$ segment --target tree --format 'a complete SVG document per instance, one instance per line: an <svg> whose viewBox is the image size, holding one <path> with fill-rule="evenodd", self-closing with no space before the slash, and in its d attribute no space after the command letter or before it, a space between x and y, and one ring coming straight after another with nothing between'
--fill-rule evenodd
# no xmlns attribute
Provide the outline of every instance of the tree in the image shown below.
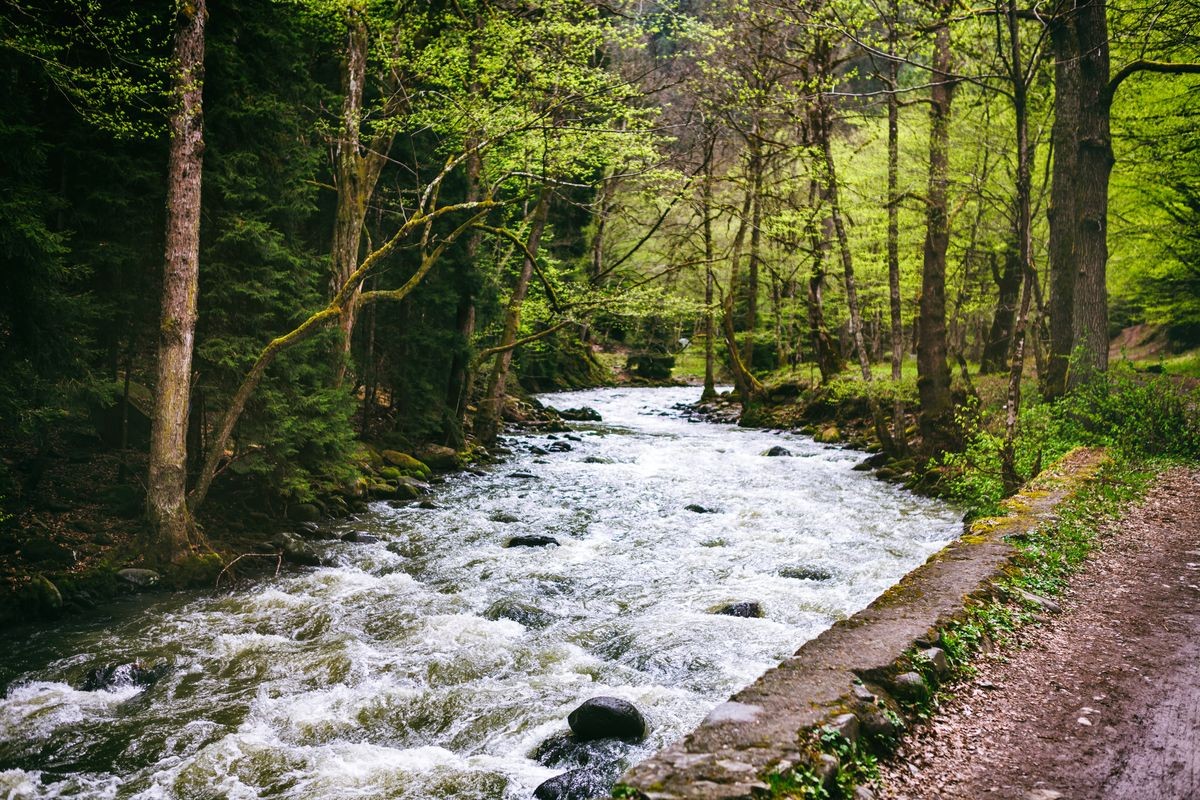
<svg viewBox="0 0 1200 800"><path fill-rule="evenodd" d="M187 454L186 439L191 398L192 368L198 289L203 138L202 97L206 12L205 0L196 0L178 5L174 50L176 64L173 85L177 104L170 117L171 140L168 173L167 218L157 370L147 489L147 516L153 532L144 542L147 557L153 562L178 562L204 540L196 528L187 505Z"/></svg>
<svg viewBox="0 0 1200 800"><path fill-rule="evenodd" d="M946 253L950 236L948 210L950 123L951 103L957 81L953 74L950 30L947 19L952 9L945 3L936 8L939 18L934 34L931 67L929 156L929 178L926 202L926 231L921 288L917 356L920 405L919 425L926 450L932 452L954 449L956 442L947 351L945 301L946 273Z"/></svg>

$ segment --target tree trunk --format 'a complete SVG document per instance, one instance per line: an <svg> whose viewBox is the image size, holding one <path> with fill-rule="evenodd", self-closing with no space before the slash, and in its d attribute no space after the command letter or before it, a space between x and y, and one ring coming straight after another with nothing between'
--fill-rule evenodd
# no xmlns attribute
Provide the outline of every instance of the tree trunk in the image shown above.
<svg viewBox="0 0 1200 800"><path fill-rule="evenodd" d="M369 37L364 10L352 5L346 11L347 34L345 57L342 67L342 84L343 98L339 130L335 144L334 178L337 190L335 220L331 247L330 296L335 295L358 267L363 229L370 199L374 192L392 138L390 133L375 137L366 148L362 142L363 102L365 88ZM341 333L334 371L335 383L342 384L349 362L353 332L357 316L357 288L338 324Z"/></svg>
<svg viewBox="0 0 1200 800"><path fill-rule="evenodd" d="M899 133L898 63L895 59L897 28L899 16L898 1L892 0L889 6L891 18L888 25L889 47L888 77L888 148L887 241L886 245L889 288L891 343L891 377L894 384L901 383L904 345L900 281L899 248L899 194L898 183L899 161ZM898 392L893 409L893 443L900 455L907 450L904 416L904 403Z"/></svg>
<svg viewBox="0 0 1200 800"><path fill-rule="evenodd" d="M1032 164L1034 155L1028 134L1028 111L1026 78L1022 64L1016 4L1015 0L1008 0L1007 13L1010 53L1010 69L1016 133L1018 162L1016 186L1017 198L1015 229L1020 265L1024 286L1017 318L1006 408L1006 436L1001 455L1002 477L1007 493L1014 493L1023 481L1016 468L1015 445L1017 422L1019 416L1027 334L1027 324L1034 284L1034 274L1032 232Z"/></svg>
<svg viewBox="0 0 1200 800"><path fill-rule="evenodd" d="M1050 357L1042 384L1043 395L1049 399L1057 398L1066 391L1070 359L1074 344L1073 318L1076 277L1076 185L1079 145L1077 138L1079 107L1079 45L1073 21L1069 16L1053 20L1050 30L1055 62L1055 93L1052 138L1053 159L1049 211L1049 243L1048 247L1050 296L1049 307Z"/></svg>
<svg viewBox="0 0 1200 800"><path fill-rule="evenodd" d="M1110 130L1110 67L1105 3L1101 0L1080 0L1075 17L1079 54L1078 160L1076 166L1076 208L1075 247L1078 261L1073 300L1073 344L1078 359L1069 372L1068 388L1078 386L1107 369L1108 353L1108 318L1106 282L1108 184L1114 160Z"/></svg>
<svg viewBox="0 0 1200 800"><path fill-rule="evenodd" d="M755 141L752 145L750 164L752 205L750 215L750 243L746 291L747 303L744 327L748 335L743 346L743 360L749 369L753 369L755 338L758 321L758 305L761 246L762 187L764 165L760 146L757 141L758 133L756 128Z"/></svg>
<svg viewBox="0 0 1200 800"><path fill-rule="evenodd" d="M1013 342L1013 328L1022 281L1021 255L1017 249L1010 248L1005 250L1003 273L997 266L995 253L991 255L991 268L998 292L997 304L983 350L979 370L980 374L996 374L1006 371L1008 364L1008 355Z"/></svg>
<svg viewBox="0 0 1200 800"><path fill-rule="evenodd" d="M186 439L197 306L202 164L203 150L202 90L206 13L205 0L179 6L174 44L175 75L173 85L177 105L170 118L171 136L168 171L166 234L156 380L147 487L147 516L152 530L145 542L145 555L151 563L177 562L188 555L194 542L201 541L186 503L187 477Z"/></svg>
<svg viewBox="0 0 1200 800"><path fill-rule="evenodd" d="M932 85L930 97L930 147L926 229L919 314L919 328L917 354L920 407L919 423L926 451L931 454L954 448L957 444L950 388L951 377L947 357L945 302L946 257L949 239L947 194L949 161L949 122L954 84L951 75L951 52L949 27L942 24L935 33L932 63Z"/></svg>
<svg viewBox="0 0 1200 800"><path fill-rule="evenodd" d="M515 348L511 347L517 340L520 326L521 310L526 297L535 266L530 256L536 257L541 237L547 223L550 191L543 187L533 212L530 231L526 245L527 254L522 260L522 267L507 308L502 336L499 347L506 348L497 354L475 425L476 436L482 441L489 444L495 441L500 429L509 371Z"/></svg>
<svg viewBox="0 0 1200 800"><path fill-rule="evenodd" d="M843 369L842 360L829 334L823 310L823 288L826 277L826 259L830 243L830 230L832 224L827 215L821 226L813 225L810 235L811 248L813 253L813 265L807 288L807 308L814 358L820 374L822 384L827 383ZM815 180L810 190L810 200L814 203L820 192Z"/></svg>
<svg viewBox="0 0 1200 800"><path fill-rule="evenodd" d="M714 300L714 247L712 225L713 201L713 154L715 143L711 137L708 141L705 156L702 203L703 223L703 236L705 256L705 374L701 400L705 401L716 397L714 367L714 339L715 333L713 304Z"/></svg>

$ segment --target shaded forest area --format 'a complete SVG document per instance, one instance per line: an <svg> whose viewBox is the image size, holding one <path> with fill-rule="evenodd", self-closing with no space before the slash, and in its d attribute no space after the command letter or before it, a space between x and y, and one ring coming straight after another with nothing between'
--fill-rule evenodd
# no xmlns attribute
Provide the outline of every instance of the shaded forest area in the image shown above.
<svg viewBox="0 0 1200 800"><path fill-rule="evenodd" d="M1200 371L1200 202L1200 12L1184 1L1066 0L1057 3L840 0L753 3L544 1L190 0L157 11L139 3L11 2L0 3L0 260L0 502L4 556L25 560L9 580L23 592L35 571L74 571L81 552L121 546L121 561L211 575L225 563L209 551L213 533L244 553L280 519L349 511L372 497L402 497L429 469L497 458L503 421L526 412L513 395L614 381L695 378L710 401L718 382L732 381L745 422L812 422L814 407L855 407L866 443L918 475L913 483L979 504L1009 492L1084 435L1132 438L1149 453L1200 454L1200 429L1187 377ZM1110 340L1121 332L1130 348L1153 345L1152 372L1110 371Z"/></svg>

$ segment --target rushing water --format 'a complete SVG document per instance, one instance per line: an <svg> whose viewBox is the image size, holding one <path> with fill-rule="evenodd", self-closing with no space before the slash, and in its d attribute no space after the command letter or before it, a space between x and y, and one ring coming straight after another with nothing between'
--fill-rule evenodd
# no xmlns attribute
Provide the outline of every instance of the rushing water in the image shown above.
<svg viewBox="0 0 1200 800"><path fill-rule="evenodd" d="M644 712L652 731L644 744L621 748L625 765L686 734L715 705L834 622L861 608L959 532L954 511L850 469L862 456L795 436L689 422L670 408L695 398L696 389L609 389L547 397L558 408L588 404L602 413L604 423L578 423L576 433L513 438L514 458L484 476L457 475L436 488L434 509L376 507L337 527L380 536L377 544L321 543L334 565L292 574L228 595L137 599L104 619L48 630L7 647L0 663L0 797L261 798L528 798L536 785L558 772L530 758L539 743L565 729L566 714L587 697L610 694L630 700ZM76 688L97 665L168 661L171 671L155 685L86 692ZM766 618L746 619L711 614L712 608L735 601L759 601ZM553 534L561 547L503 548L509 536ZM800 566L828 571L827 580L796 579L779 574ZM774 444L787 447L795 457L763 457ZM564 452L529 452L558 442L572 448ZM688 511L693 503L715 513Z"/></svg>

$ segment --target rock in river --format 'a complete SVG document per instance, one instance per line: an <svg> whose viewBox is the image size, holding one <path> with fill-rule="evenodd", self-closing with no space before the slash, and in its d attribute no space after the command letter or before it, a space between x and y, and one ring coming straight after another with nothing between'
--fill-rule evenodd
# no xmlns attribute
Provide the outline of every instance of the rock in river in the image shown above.
<svg viewBox="0 0 1200 800"><path fill-rule="evenodd" d="M80 688L84 691L94 691L131 686L145 687L155 683L169 671L169 665L164 661L150 668L144 667L138 662L114 666L106 666L94 669L89 672Z"/></svg>
<svg viewBox="0 0 1200 800"><path fill-rule="evenodd" d="M776 445L771 447L762 454L769 457L785 457L792 456L791 451L781 446Z"/></svg>
<svg viewBox="0 0 1200 800"><path fill-rule="evenodd" d="M799 580L825 581L834 577L830 571L820 567L805 565L799 565L780 568L778 573L781 577Z"/></svg>
<svg viewBox="0 0 1200 800"><path fill-rule="evenodd" d="M558 540L553 537L541 535L521 535L510 538L503 546L507 548L516 547L541 547L551 545L559 545Z"/></svg>
<svg viewBox="0 0 1200 800"><path fill-rule="evenodd" d="M534 791L534 799L539 800L588 800L610 796L612 778L605 773L589 769L576 769L551 778L539 785Z"/></svg>
<svg viewBox="0 0 1200 800"><path fill-rule="evenodd" d="M711 513L716 513L716 509L712 509L696 504L690 504L685 506L685 509L694 513L704 514Z"/></svg>
<svg viewBox="0 0 1200 800"><path fill-rule="evenodd" d="M630 702L615 697L599 696L586 701L569 714L568 723L578 741L587 741L606 738L615 738L627 740L640 740L646 736L646 723L640 711Z"/></svg>
<svg viewBox="0 0 1200 800"><path fill-rule="evenodd" d="M602 420L601 414L591 407L583 406L583 407L558 410L557 412L561 418L573 421L591 421L598 422Z"/></svg>
<svg viewBox="0 0 1200 800"><path fill-rule="evenodd" d="M713 613L730 616L744 618L762 618L764 614L760 603L751 601L752 602L740 602L728 604L715 609Z"/></svg>

